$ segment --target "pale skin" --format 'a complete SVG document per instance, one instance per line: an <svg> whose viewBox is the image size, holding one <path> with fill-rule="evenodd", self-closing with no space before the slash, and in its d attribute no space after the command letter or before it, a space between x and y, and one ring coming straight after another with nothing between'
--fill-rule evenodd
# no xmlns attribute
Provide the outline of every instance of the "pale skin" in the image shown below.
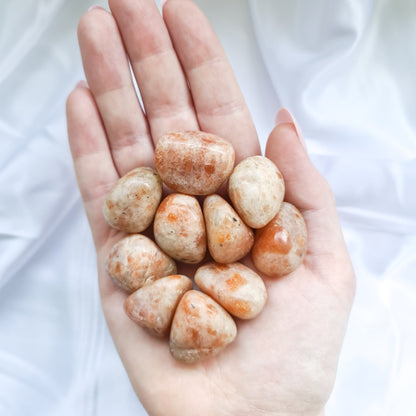
<svg viewBox="0 0 416 416"><path fill-rule="evenodd" d="M79 22L78 35L88 85L79 83L67 100L68 134L78 181L97 251L98 277L103 310L114 341L134 389L149 414L153 416L205 416L250 415L309 416L322 415L334 383L338 360L355 290L355 277L343 238L332 193L327 183L312 164L291 123L281 124L270 133L265 153L281 170L286 182L285 200L297 206L304 216L309 234L308 248L304 263L293 273L281 279L264 278L269 293L266 307L255 320L238 323L238 335L235 341L215 357L194 365L181 364L171 357L167 341L154 338L128 319L122 307L127 295L112 283L104 269L105 258L112 245L121 238L121 234L107 226L102 214L102 206L106 193L119 177L137 166L154 166L153 150L158 138L164 133L177 130L204 130L227 138L235 147L237 160L260 152L256 131L244 100L219 41L205 17L191 0L168 0L161 15L152 0L109 0L110 12L96 8L88 11ZM143 112L136 95L128 64L129 59L145 107Z"/></svg>

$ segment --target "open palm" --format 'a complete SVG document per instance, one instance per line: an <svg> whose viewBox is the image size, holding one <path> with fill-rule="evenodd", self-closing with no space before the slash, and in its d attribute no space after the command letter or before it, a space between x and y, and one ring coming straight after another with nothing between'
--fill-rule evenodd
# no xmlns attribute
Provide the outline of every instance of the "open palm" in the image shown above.
<svg viewBox="0 0 416 416"><path fill-rule="evenodd" d="M123 235L107 226L102 214L102 204L106 193L118 178L136 166L154 166L153 151L155 142L164 133L177 130L203 130L227 138L235 147L237 161L260 151L255 128L231 69L217 38L204 16L191 0L167 0L162 17L152 0L109 0L111 13L97 7L89 11L80 20L78 35L88 85L80 83L69 96L67 104L68 133L79 185L97 250L100 293L107 322L134 389L150 415L321 415L334 383L337 363L354 293L354 275L342 236L331 191L323 178L312 165L292 123L282 123L272 131L265 154L275 162L285 177L286 187L285 199L298 207L306 220L309 237L308 249L304 264L293 273L278 280L265 279L269 300L262 314L252 321L238 323L238 338L216 357L193 365L180 364L171 357L166 340L155 339L131 321L124 313L123 304L127 295L112 283L104 268L105 258L112 245ZM143 111L135 90L129 64L133 71L144 107Z"/></svg>

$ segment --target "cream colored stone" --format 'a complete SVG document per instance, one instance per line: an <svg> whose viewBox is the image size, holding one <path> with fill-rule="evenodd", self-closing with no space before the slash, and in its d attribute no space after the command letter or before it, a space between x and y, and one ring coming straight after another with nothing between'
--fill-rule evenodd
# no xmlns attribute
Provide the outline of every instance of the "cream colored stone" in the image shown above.
<svg viewBox="0 0 416 416"><path fill-rule="evenodd" d="M177 271L175 261L161 251L159 247L149 238L140 234L133 234L122 239L112 247L108 255L106 263L106 269L111 278L120 286L127 291L131 292L136 290L148 283L168 275L176 274Z"/></svg>
<svg viewBox="0 0 416 416"><path fill-rule="evenodd" d="M113 227L122 231L130 233L139 233L148 228L152 221L162 196L162 182L160 176L154 169L147 167L139 167L131 171L118 180L109 192L103 205L103 214L107 222Z"/></svg>
<svg viewBox="0 0 416 416"><path fill-rule="evenodd" d="M277 213L284 198L285 188L283 177L274 163L266 157L260 156L253 156L245 159L238 164L233 171L229 179L228 188L229 195L234 207L246 224L253 228L260 228L265 226Z"/></svg>

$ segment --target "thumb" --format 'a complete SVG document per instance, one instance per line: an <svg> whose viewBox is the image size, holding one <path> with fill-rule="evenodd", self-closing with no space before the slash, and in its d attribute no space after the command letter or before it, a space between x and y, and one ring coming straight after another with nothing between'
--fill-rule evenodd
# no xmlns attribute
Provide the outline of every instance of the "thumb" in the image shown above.
<svg viewBox="0 0 416 416"><path fill-rule="evenodd" d="M270 135L266 147L266 156L276 164L284 177L286 189L285 194L285 200L296 206L304 216L308 233L308 248L305 260L305 265L314 271L324 275L337 270L340 265L350 264L349 258L344 241L336 209L334 197L328 183L311 162L302 139L301 132L295 120L288 110L281 108L276 117L277 124Z"/></svg>
<svg viewBox="0 0 416 416"><path fill-rule="evenodd" d="M328 184L312 163L308 155L301 131L295 120L289 111L285 109L281 109L277 114L276 119L276 125L269 137L266 147L266 156L274 162L282 173L284 177L286 189L285 200L293 204L301 211L323 209L323 208L335 205L332 193Z"/></svg>

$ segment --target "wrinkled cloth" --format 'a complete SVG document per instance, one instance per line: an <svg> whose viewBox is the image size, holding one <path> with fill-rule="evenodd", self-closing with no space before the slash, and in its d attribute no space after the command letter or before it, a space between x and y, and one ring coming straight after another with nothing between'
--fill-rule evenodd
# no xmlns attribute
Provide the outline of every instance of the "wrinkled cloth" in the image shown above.
<svg viewBox="0 0 416 416"><path fill-rule="evenodd" d="M277 111L282 105L292 111L303 131L310 156L333 189L345 238L357 276L357 292L340 360L338 377L326 411L328 416L410 416L415 414L416 335L414 320L416 313L416 90L413 74L416 63L416 6L413 0L289 0L227 0L198 0L221 39L251 111L263 149ZM76 37L77 20L92 3L84 0L5 0L0 3L0 320L0 416L75 415L146 415L130 385L103 318L96 281L95 252L74 175L66 134L65 98L83 73Z"/></svg>

